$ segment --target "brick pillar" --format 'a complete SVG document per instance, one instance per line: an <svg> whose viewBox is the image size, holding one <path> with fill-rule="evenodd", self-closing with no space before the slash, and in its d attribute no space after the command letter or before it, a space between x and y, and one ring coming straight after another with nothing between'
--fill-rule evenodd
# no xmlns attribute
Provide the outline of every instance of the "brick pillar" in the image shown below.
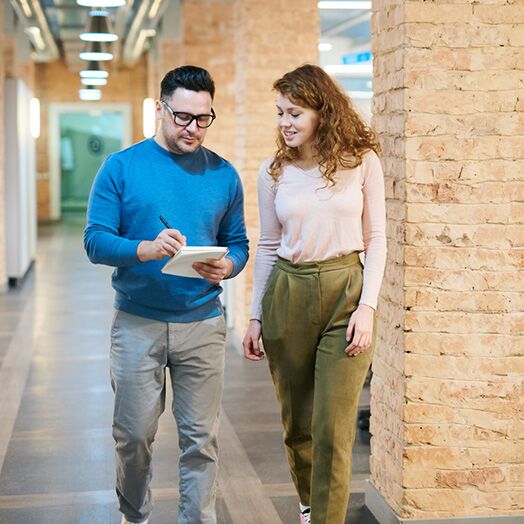
<svg viewBox="0 0 524 524"><path fill-rule="evenodd" d="M286 72L305 63L318 63L318 48L319 24L317 2L313 0L288 0L284 6L280 0L234 0L235 16L236 81L235 86L236 101L235 153L235 164L241 175L244 183L246 220L251 249L251 258L246 270L237 278L236 297L237 310L236 321L236 332L243 333L247 324L251 293L252 267L258 236L258 211L256 189L258 169L262 161L275 152L275 128L276 120L275 95L272 91L272 83Z"/></svg>
<svg viewBox="0 0 524 524"><path fill-rule="evenodd" d="M454 517L469 517L468 522L517 522L517 515L524 515L524 451L522 429L523 357L524 307L522 270L524 263L524 89L524 5L520 2L424 2L404 0L374 0L372 21L374 62L374 123L381 136L386 177L389 255L378 318L379 339L373 367L372 396L371 481L367 488L366 503L381 522L454 522Z"/></svg>

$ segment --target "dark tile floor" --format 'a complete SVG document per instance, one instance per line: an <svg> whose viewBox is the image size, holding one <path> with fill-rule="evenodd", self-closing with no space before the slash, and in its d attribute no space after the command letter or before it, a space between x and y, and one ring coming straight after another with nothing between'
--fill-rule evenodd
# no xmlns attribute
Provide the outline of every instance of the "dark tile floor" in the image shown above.
<svg viewBox="0 0 524 524"><path fill-rule="evenodd" d="M86 259L82 246L83 216L72 217L58 225L42 226L39 231L39 246L36 264L22 286L0 296L0 376L7 384L0 407L0 524L117 524L120 518L114 495L114 463L111 430L112 395L108 371L108 336L112 310L112 294L109 268L92 266ZM220 491L217 504L219 524L297 524L297 499L290 481L284 454L278 409L266 363L252 364L239 356L238 350L231 342L228 347L223 414L244 451L242 468L253 473L262 498L276 510L275 518L265 519L264 515L245 515L245 519L233 519L227 509L228 494ZM162 418L155 446L153 491L156 501L150 524L176 524L177 453L176 426L167 412ZM364 505L363 482L369 476L369 446L364 437L355 445L353 491L346 520L352 524L372 524L377 523ZM220 443L223 449L230 445L227 440ZM362 402L366 403L368 393L365 389Z"/></svg>

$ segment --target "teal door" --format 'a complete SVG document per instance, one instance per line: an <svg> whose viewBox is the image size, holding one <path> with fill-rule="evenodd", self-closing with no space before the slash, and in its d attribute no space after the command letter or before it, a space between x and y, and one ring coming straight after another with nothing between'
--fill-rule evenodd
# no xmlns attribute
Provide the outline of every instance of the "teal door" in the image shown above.
<svg viewBox="0 0 524 524"><path fill-rule="evenodd" d="M60 137L60 173L61 195L61 212L65 213L78 211L85 212L90 189L95 176L102 163L108 155L123 148L124 126L124 115L120 112L94 111L78 112L62 112L59 117Z"/></svg>

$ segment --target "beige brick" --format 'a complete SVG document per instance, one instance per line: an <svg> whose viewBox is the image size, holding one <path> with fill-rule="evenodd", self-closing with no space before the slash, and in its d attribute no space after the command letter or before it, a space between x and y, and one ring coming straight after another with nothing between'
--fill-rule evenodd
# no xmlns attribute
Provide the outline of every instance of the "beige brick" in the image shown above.
<svg viewBox="0 0 524 524"><path fill-rule="evenodd" d="M454 424L473 428L478 431L481 438L489 439L496 438L495 432L500 433L499 438L508 435L511 430L512 426L516 424L514 417L506 416L505 413L496 413L485 411L481 411L465 408L461 408L423 403L407 403L403 412L404 417L403 421L408 424ZM514 435L513 438L518 439L518 435Z"/></svg>
<svg viewBox="0 0 524 524"><path fill-rule="evenodd" d="M473 246L497 249L524 248L524 228L518 225L504 225L483 224L479 225L431 224L406 224L405 231L405 238L406 242L415 246L444 246L469 247Z"/></svg>
<svg viewBox="0 0 524 524"><path fill-rule="evenodd" d="M491 203L488 207L484 204L438 203L433 204L427 203L411 203L407 208L406 219L412 223L447 223L451 222L455 224L498 224L521 223L516 217L523 216L518 212L514 212L512 209L520 204L506 203Z"/></svg>
<svg viewBox="0 0 524 524"><path fill-rule="evenodd" d="M469 47L465 48L443 47L430 47L426 48L414 47L405 50L405 55L401 54L399 49L397 61L400 65L396 70L400 70L404 62L406 68L427 70L428 66L434 69L461 71L502 71L516 69L523 70L524 58L524 52L522 48L511 48L505 47L497 48L485 47L479 48ZM404 60L400 59L404 56Z"/></svg>
<svg viewBox="0 0 524 524"><path fill-rule="evenodd" d="M408 354L405 358L405 372L406 376L433 378L445 380L451 376L456 380L488 380L492 377L507 377L514 381L516 374L524 372L524 356L504 357L486 357L476 358L472 356L438 355L428 355Z"/></svg>
<svg viewBox="0 0 524 524"><path fill-rule="evenodd" d="M479 312L492 313L500 313L519 312L524 309L524 294L520 293L479 292L470 292L466 294L461 291L452 291L436 290L425 288L411 288L406 290L406 295L405 305L412 311L461 311L475 313Z"/></svg>
<svg viewBox="0 0 524 524"><path fill-rule="evenodd" d="M504 159L472 160L457 160L453 159L435 162L429 161L424 161L410 162L406 163L406 177L410 182L427 183L431 183L444 181L459 182L483 182L496 181L507 182L520 181L524 180L524 159L508 160ZM509 184L511 188L513 184Z"/></svg>
<svg viewBox="0 0 524 524"><path fill-rule="evenodd" d="M524 134L524 113L511 112L501 113L487 113L476 115L437 115L424 113L410 115L406 122L401 115L394 115L397 122L405 122L405 132L407 136L447 135L452 134L458 138L469 138L474 136L487 135L491 136L496 135L507 136Z"/></svg>
<svg viewBox="0 0 524 524"><path fill-rule="evenodd" d="M465 91L488 91L500 89L501 79L502 74L504 77L504 87L503 91L510 91L522 89L524 86L524 70L506 70L502 72L498 71L454 71L434 69L425 69L427 70L418 69L408 70L403 74L400 72L394 74L399 74L403 79L398 87L404 86L408 86L420 89L443 90L449 90L453 93L454 90Z"/></svg>
<svg viewBox="0 0 524 524"><path fill-rule="evenodd" d="M518 105L522 100L522 90L505 90L497 92L446 90L423 89L412 87L407 91L401 93L403 104L405 98L405 109L414 112L436 114L452 114L461 115L479 112L510 112L518 110ZM404 108L403 105L398 109Z"/></svg>
<svg viewBox="0 0 524 524"><path fill-rule="evenodd" d="M480 333L484 334L495 333L520 336L524 329L524 313L521 312L517 313L493 314L479 313L475 314L464 312L439 312L420 311L416 312L407 312L405 318L405 329L418 332L434 332L461 334L472 333Z"/></svg>
<svg viewBox="0 0 524 524"><path fill-rule="evenodd" d="M405 268L405 286L424 286L435 287L439 289L455 291L486 291L507 292L511 293L524 291L524 282L521 274L517 271L494 271L468 270L470 269L452 271L448 270L430 268L410 267Z"/></svg>
<svg viewBox="0 0 524 524"><path fill-rule="evenodd" d="M478 377L471 380L461 380L457 377L449 380L422 378L417 375L406 382L405 396L408 401L430 403L448 406L483 410L495 412L509 411L516 419L522 406L521 396L524 391L520 379L509 380L505 377L482 380ZM469 357L448 357L455 359L464 359ZM441 360L449 358L445 356Z"/></svg>
<svg viewBox="0 0 524 524"><path fill-rule="evenodd" d="M454 182L444 182L422 183L406 183L405 188L406 202L410 203L435 202L450 202L466 204L481 204L520 202L524 200L524 183L519 181L510 184L503 182L491 182L489 181L481 183Z"/></svg>
<svg viewBox="0 0 524 524"><path fill-rule="evenodd" d="M434 446L447 448L456 446L458 441L463 448L477 448L484 449L493 442L497 442L503 439L512 438L511 431L512 421L498 421L488 428L475 425L456 423L428 423L406 424L404 435L407 444L418 446Z"/></svg>
<svg viewBox="0 0 524 524"><path fill-rule="evenodd" d="M480 333L450 333L428 332L410 332L405 334L405 347L406 351L419 354L450 355L489 356L493 357L516 356L524 355L524 336L520 335L512 336L508 334Z"/></svg>
<svg viewBox="0 0 524 524"><path fill-rule="evenodd" d="M459 140L450 134L445 136L411 137L406 139L405 151L408 159L436 161L441 160L470 160L476 158L481 160L502 158L518 160L524 158L524 136L481 136Z"/></svg>
<svg viewBox="0 0 524 524"><path fill-rule="evenodd" d="M472 48L479 47L494 48L504 46L522 47L524 43L524 37L518 24L499 24L493 25L468 20L464 21L456 21L452 23L444 23L436 24L431 22L407 23L403 24L402 30L406 35L406 39L410 46L429 48L437 48L441 47L452 48Z"/></svg>
<svg viewBox="0 0 524 524"><path fill-rule="evenodd" d="M436 488L414 489L406 490L405 495L406 512L421 518L430 517L434 515L469 516L478 515L482 516L489 515L505 514L505 508L518 508L521 503L512 491L502 491L494 493L486 493L476 490L460 490Z"/></svg>

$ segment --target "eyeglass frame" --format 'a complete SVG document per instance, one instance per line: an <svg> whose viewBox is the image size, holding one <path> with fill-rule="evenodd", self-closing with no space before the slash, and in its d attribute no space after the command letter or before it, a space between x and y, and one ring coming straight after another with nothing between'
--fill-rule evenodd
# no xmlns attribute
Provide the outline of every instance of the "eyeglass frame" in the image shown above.
<svg viewBox="0 0 524 524"><path fill-rule="evenodd" d="M177 125L181 127L186 127L190 126L193 121L195 121L198 128L202 129L206 129L210 127L216 118L216 114L213 108L211 108L211 114L204 114L194 115L190 113L182 111L175 111L163 100L160 102L168 109L171 114L173 118L173 122ZM177 123L176 118L177 114L182 114L191 116L191 120L186 124L181 124ZM198 118L204 116L211 117L211 120L208 126L203 126L199 125Z"/></svg>

